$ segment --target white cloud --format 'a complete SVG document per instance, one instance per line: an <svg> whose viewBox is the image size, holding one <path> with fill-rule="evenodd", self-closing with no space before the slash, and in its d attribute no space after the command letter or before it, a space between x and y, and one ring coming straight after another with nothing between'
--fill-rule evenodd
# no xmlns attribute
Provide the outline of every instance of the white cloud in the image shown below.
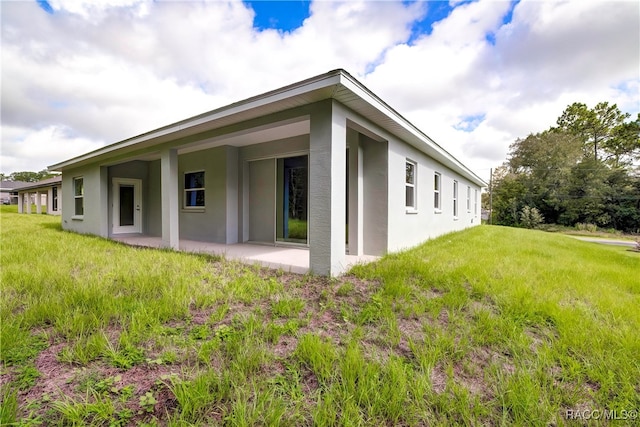
<svg viewBox="0 0 640 427"><path fill-rule="evenodd" d="M310 16L293 32L253 29L254 10L239 1L192 1L108 0L104 1L58 0L50 2L54 13L48 15L33 2L4 2L2 14L2 170L37 169L91 149L335 68L345 68L436 141L483 176L505 158L508 145L518 137L549 128L567 104L578 101L592 105L601 100L616 102L624 110L635 114L639 109L639 20L636 2L521 1L515 5L500 1L455 2L452 13L434 26L432 33L410 40L412 25L427 13L431 3L313 1ZM512 22L503 25L503 18L513 6ZM57 145L50 146L52 133Z"/></svg>
<svg viewBox="0 0 640 427"><path fill-rule="evenodd" d="M3 126L2 133L2 152L0 156L0 165L3 170L18 171L40 171L53 163L65 160L99 148L105 144L101 141L92 140L76 135L72 129L63 125L52 125L39 129L25 128L10 126ZM7 164L11 165L10 169L6 168Z"/></svg>

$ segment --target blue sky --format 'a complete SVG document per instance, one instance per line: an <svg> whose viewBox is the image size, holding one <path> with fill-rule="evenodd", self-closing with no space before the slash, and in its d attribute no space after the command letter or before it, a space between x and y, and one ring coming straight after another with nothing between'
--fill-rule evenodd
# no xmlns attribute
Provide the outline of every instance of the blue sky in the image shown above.
<svg viewBox="0 0 640 427"><path fill-rule="evenodd" d="M256 1L243 1L255 11L254 27L260 30L269 29L275 29L287 32L293 31L302 26L304 20L310 16L310 1L292 0L273 1L260 0ZM473 1L461 1L453 5L448 1L440 0L428 2L427 12L422 19L418 20L413 24L411 35L408 42L412 42L421 36L431 34L433 24L446 18L456 7ZM504 16L503 24L510 22L513 8ZM416 1L405 1L407 5ZM493 36L489 34L488 38L492 40ZM512 1L514 6L518 1ZM45 3L45 0L40 0Z"/></svg>
<svg viewBox="0 0 640 427"><path fill-rule="evenodd" d="M3 2L1 18L2 80L0 173L39 169L86 152L219 107L338 68L345 69L444 148L483 177L506 158L509 145L518 138L547 129L570 103L582 102L591 107L602 100L614 103L634 116L640 109L640 19L636 0L562 1L558 0L392 1L284 1L280 2L227 0L37 0Z"/></svg>

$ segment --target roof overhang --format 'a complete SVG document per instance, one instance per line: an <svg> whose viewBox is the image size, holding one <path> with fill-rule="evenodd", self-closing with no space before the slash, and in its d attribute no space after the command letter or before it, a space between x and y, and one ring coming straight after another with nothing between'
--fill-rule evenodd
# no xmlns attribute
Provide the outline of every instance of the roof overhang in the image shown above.
<svg viewBox="0 0 640 427"><path fill-rule="evenodd" d="M59 171L95 163L108 162L110 159L179 140L187 141L192 137L219 129L228 127L244 122L328 99L334 99L373 123L460 174L479 186L487 186L483 180L398 113L344 70L339 69L237 102L226 106L101 148L77 157L50 166L48 170ZM286 128L289 133L300 133L308 126L298 120L293 120L270 128L273 133L276 127ZM190 148L184 147L185 153Z"/></svg>
<svg viewBox="0 0 640 427"><path fill-rule="evenodd" d="M59 185L63 181L61 176L54 177L35 182L30 183L26 183L24 185L14 188L10 191L15 192L30 190L41 189L52 187Z"/></svg>

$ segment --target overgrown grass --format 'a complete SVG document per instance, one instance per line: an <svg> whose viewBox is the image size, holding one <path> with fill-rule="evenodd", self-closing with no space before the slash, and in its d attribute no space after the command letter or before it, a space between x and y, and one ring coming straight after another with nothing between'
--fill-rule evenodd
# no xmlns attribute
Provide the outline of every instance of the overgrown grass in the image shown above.
<svg viewBox="0 0 640 427"><path fill-rule="evenodd" d="M3 206L1 219L0 380L0 424L87 425L512 425L567 424L567 410L634 410L640 408L640 280L640 254L617 247L606 247L538 231L485 226L441 237L413 250L388 256L376 263L358 267L340 280L285 274L207 256L127 247L107 240L61 231L58 218L44 215L18 215Z"/></svg>

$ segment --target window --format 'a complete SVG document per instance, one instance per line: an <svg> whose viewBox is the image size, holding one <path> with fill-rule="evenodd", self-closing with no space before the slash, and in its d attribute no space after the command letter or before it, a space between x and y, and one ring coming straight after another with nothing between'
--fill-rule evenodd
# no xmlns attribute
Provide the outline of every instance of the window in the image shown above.
<svg viewBox="0 0 640 427"><path fill-rule="evenodd" d="M83 177L78 177L73 179L74 193L74 204L75 202L74 214L77 216L82 216L84 213L84 194Z"/></svg>
<svg viewBox="0 0 640 427"><path fill-rule="evenodd" d="M185 173L184 186L184 208L203 208L205 205L205 190L204 171L195 172Z"/></svg>
<svg viewBox="0 0 640 427"><path fill-rule="evenodd" d="M473 191L475 191L474 198L474 215L477 216L478 214L478 191L477 189Z"/></svg>
<svg viewBox="0 0 640 427"><path fill-rule="evenodd" d="M405 203L407 210L415 210L417 205L416 204L416 163L408 160L406 162L405 195Z"/></svg>
<svg viewBox="0 0 640 427"><path fill-rule="evenodd" d="M471 212L471 190L470 186L467 186L467 197L466 202L467 212Z"/></svg>
<svg viewBox="0 0 640 427"><path fill-rule="evenodd" d="M434 175L434 209L438 211L442 210L441 209L440 191L441 187L441 176L437 171Z"/></svg>
<svg viewBox="0 0 640 427"><path fill-rule="evenodd" d="M453 214L454 218L458 217L458 182L454 180L453 185Z"/></svg>
<svg viewBox="0 0 640 427"><path fill-rule="evenodd" d="M58 187L54 186L53 188L52 186L52 211L58 211Z"/></svg>

